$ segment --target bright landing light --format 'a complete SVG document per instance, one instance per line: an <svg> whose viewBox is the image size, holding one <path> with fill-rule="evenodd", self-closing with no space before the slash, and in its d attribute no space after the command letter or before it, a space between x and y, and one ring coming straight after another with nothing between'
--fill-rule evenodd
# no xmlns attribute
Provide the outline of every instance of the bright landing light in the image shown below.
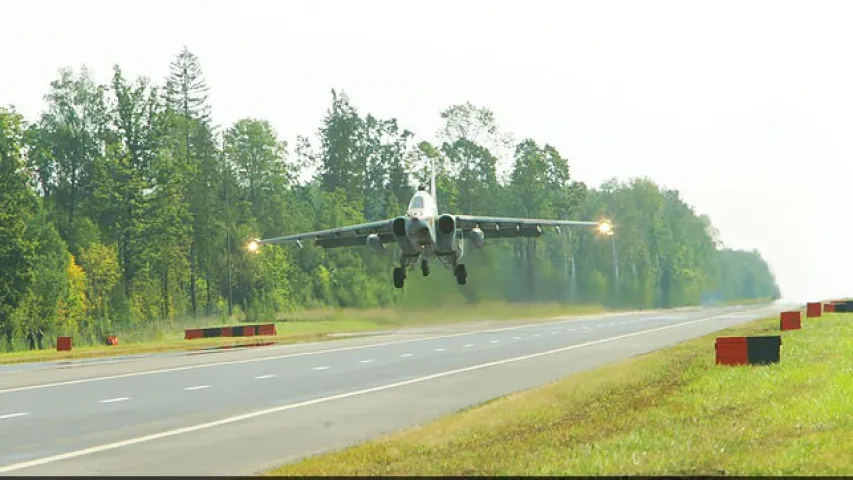
<svg viewBox="0 0 853 480"><path fill-rule="evenodd" d="M600 234L608 235L612 234L612 226L609 222L605 221L601 222L598 226L598 230Z"/></svg>
<svg viewBox="0 0 853 480"><path fill-rule="evenodd" d="M260 245L258 241L256 240L252 240L248 242L247 247L248 251L252 253L256 253L258 250Z"/></svg>

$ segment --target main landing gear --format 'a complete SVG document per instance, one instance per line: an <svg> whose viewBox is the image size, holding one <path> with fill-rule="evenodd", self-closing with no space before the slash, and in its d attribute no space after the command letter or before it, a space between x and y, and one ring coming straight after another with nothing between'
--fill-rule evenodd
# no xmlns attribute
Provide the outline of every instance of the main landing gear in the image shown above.
<svg viewBox="0 0 853 480"><path fill-rule="evenodd" d="M406 266L400 266L395 268L393 273L394 281L394 286L399 289L399 288L403 288L407 274L407 270ZM430 273L430 268L429 264L427 260L421 260L421 269L423 276L427 277Z"/></svg>
<svg viewBox="0 0 853 480"><path fill-rule="evenodd" d="M396 267L393 272L394 282L394 286L399 289L403 288L406 276L406 270L402 267Z"/></svg>
<svg viewBox="0 0 853 480"><path fill-rule="evenodd" d="M466 268L464 264L458 264L454 269L454 274L456 277L458 285L465 285L467 281L467 272Z"/></svg>
<svg viewBox="0 0 853 480"><path fill-rule="evenodd" d="M394 273L393 274L395 287L399 289L403 288L407 275L407 271L413 267L420 255L405 255L400 257L400 265L394 269ZM424 275L428 274L428 264L427 267L427 271ZM427 262L423 262L422 267Z"/></svg>

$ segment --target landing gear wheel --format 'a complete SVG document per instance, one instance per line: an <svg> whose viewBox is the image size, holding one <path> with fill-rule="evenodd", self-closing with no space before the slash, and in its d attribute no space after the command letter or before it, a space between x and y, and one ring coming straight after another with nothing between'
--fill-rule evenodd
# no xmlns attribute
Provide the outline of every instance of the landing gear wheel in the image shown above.
<svg viewBox="0 0 853 480"><path fill-rule="evenodd" d="M428 276L430 273L430 268L429 264L426 260L422 260L421 263L421 267L422 273L424 277Z"/></svg>
<svg viewBox="0 0 853 480"><path fill-rule="evenodd" d="M455 275L457 279L457 283L460 285L465 285L467 282L467 271L464 264L459 264L455 269Z"/></svg>
<svg viewBox="0 0 853 480"><path fill-rule="evenodd" d="M405 279L405 270L401 267L396 267L393 272L394 280L394 284L396 288L403 288Z"/></svg>

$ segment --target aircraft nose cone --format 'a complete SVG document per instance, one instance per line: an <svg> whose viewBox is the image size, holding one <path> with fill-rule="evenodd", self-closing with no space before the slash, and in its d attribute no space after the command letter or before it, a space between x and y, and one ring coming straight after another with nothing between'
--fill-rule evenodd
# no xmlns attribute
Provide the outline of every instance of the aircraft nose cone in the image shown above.
<svg viewBox="0 0 853 480"><path fill-rule="evenodd" d="M410 236L423 240L429 235L429 228L427 224L423 218L417 217L411 217L409 221L409 232Z"/></svg>

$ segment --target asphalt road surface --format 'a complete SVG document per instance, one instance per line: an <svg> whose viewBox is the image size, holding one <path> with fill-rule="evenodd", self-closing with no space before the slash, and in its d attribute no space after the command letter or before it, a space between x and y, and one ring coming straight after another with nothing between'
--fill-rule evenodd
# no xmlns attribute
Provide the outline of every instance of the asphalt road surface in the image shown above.
<svg viewBox="0 0 853 480"><path fill-rule="evenodd" d="M302 457L364 441L382 433L416 425L494 397L541 385L576 372L647 352L781 311L782 305L613 314L524 322L499 322L438 327L320 343L221 351L203 354L174 354L8 367L0 371L0 475L249 475Z"/></svg>

